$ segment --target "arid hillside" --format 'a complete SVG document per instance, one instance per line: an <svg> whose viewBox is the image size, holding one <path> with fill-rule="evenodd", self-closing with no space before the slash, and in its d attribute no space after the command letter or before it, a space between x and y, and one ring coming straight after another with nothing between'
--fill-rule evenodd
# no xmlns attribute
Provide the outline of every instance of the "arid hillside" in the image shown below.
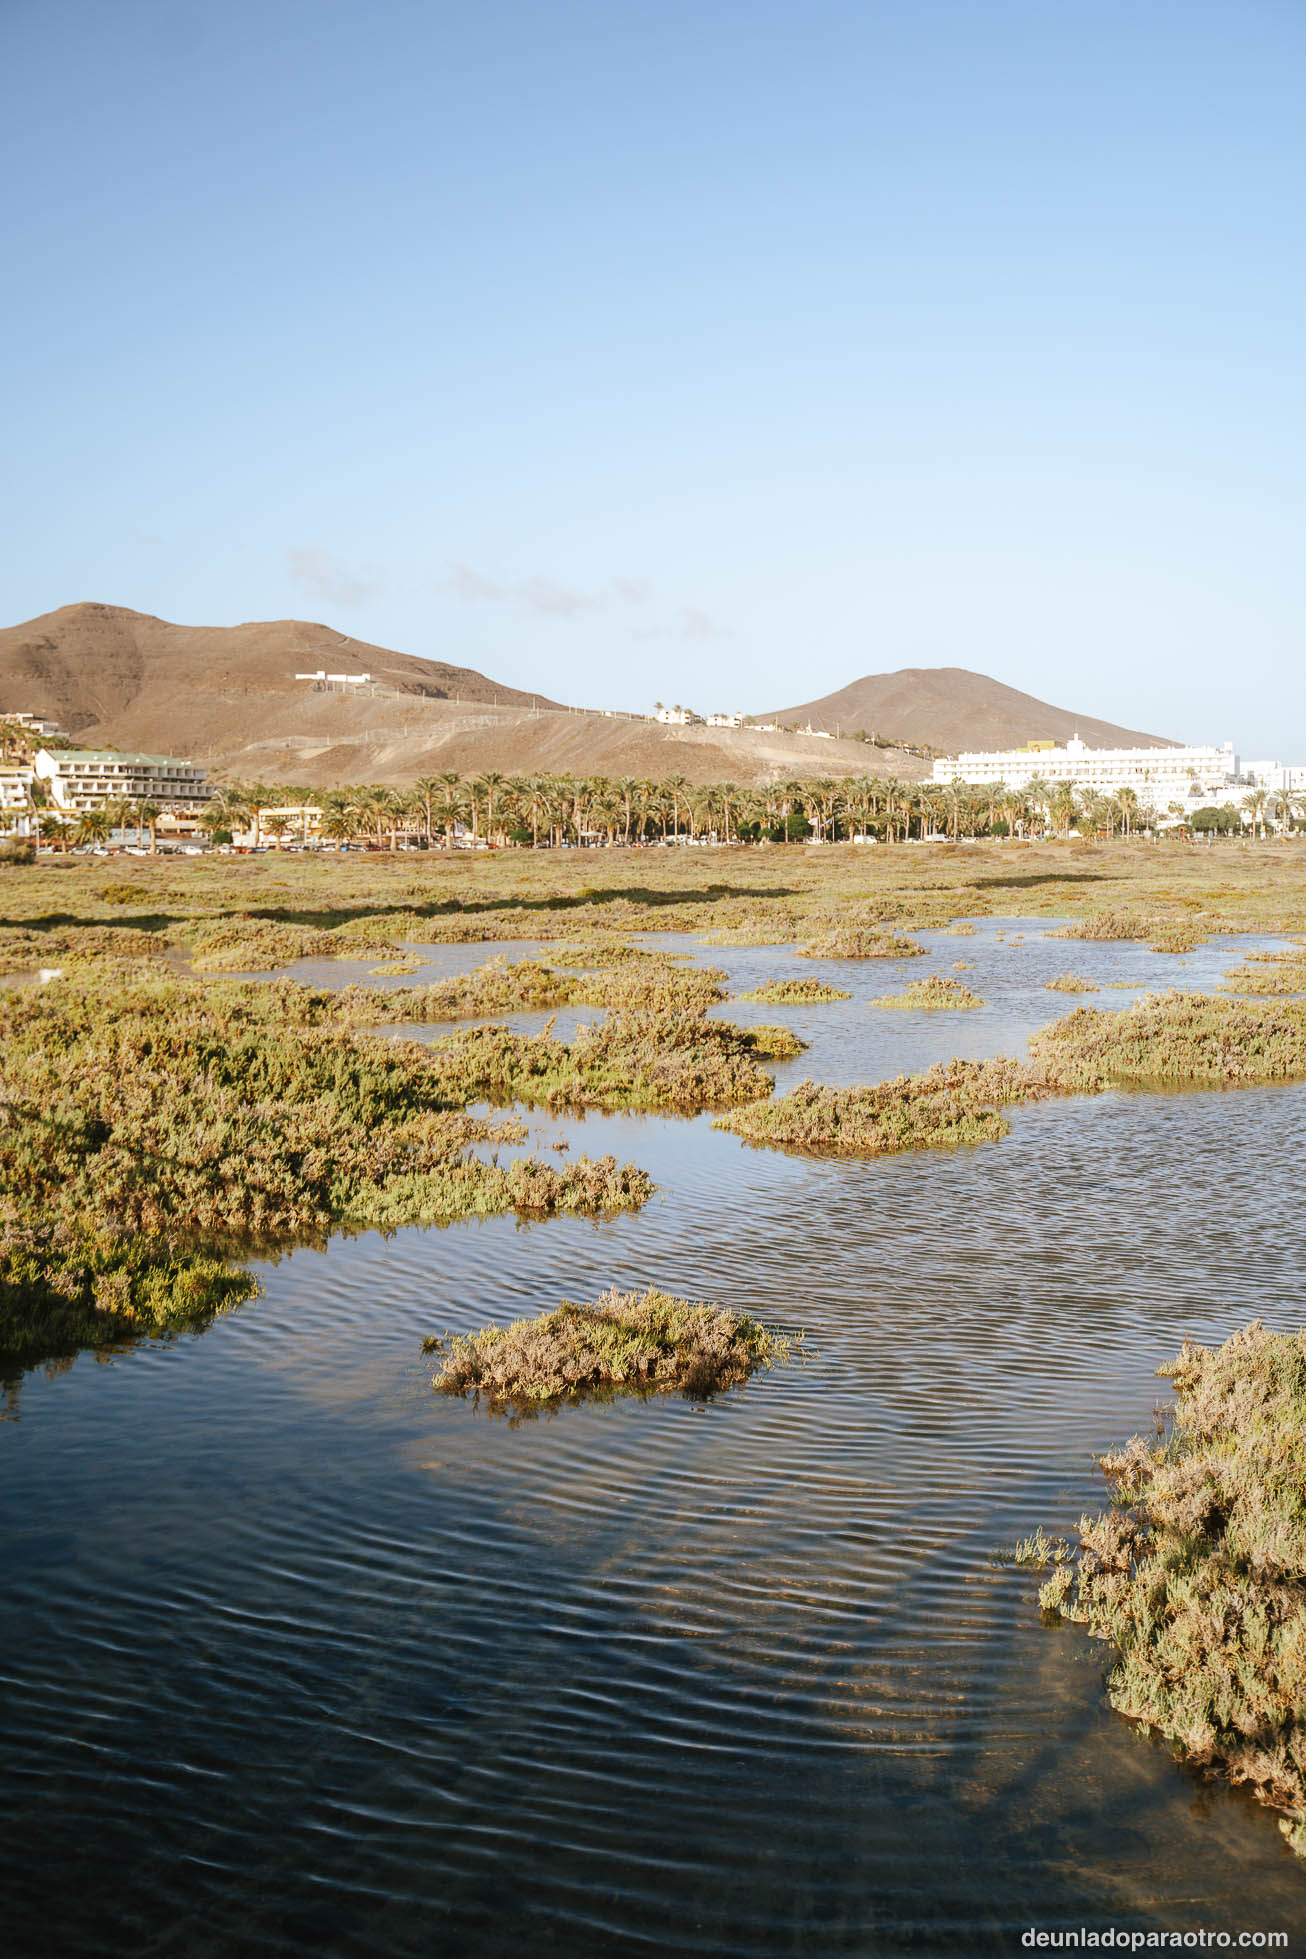
<svg viewBox="0 0 1306 1959"><path fill-rule="evenodd" d="M221 741L199 742L195 754L224 776L329 786L361 782L410 783L420 776L452 767L465 775L493 768L507 774L599 775L659 780L677 773L693 784L725 780L751 786L784 779L873 773L917 780L930 771L918 756L853 742L702 727L681 727L562 709L526 709L409 697L349 699L311 692L279 709L275 722L256 708L224 716ZM139 718L132 724L152 746L164 745L165 727Z"/></svg>
<svg viewBox="0 0 1306 1959"><path fill-rule="evenodd" d="M444 768L659 778L680 773L693 783L728 779L751 785L786 778L875 772L913 780L929 772L918 756L863 744L744 730L668 727L636 719L570 711L547 698L504 686L478 672L379 648L308 621L276 621L225 628L184 627L116 606L80 603L0 632L0 712L27 711L50 716L85 743L187 756L223 776L328 786L365 781L402 784ZM347 693L317 690L294 675L318 671L372 674L372 685Z"/></svg>
<svg viewBox="0 0 1306 1959"><path fill-rule="evenodd" d="M776 711L756 718L844 733L885 731L898 740L948 753L1018 747L1034 739L1061 742L1078 733L1090 747L1175 746L1169 738L1144 733L1048 704L981 674L960 667L908 668L885 674L868 675L821 699Z"/></svg>
<svg viewBox="0 0 1306 1959"><path fill-rule="evenodd" d="M353 639L323 624L297 620L254 622L226 628L182 626L122 607L82 602L0 631L0 711L28 710L56 718L70 734L97 736L124 746L146 738L133 732L135 720L176 729L167 742L193 741L198 712L217 715L216 735L221 742L223 719L256 701L264 717L305 696L306 684L295 679L296 672L369 673L378 689L403 696L532 706L533 697L471 670L396 652Z"/></svg>

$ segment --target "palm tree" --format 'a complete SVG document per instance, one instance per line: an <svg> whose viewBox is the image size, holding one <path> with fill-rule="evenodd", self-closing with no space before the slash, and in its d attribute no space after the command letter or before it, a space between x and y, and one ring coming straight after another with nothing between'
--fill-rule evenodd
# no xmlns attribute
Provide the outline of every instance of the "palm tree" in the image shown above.
<svg viewBox="0 0 1306 1959"><path fill-rule="evenodd" d="M289 830L293 827L293 820L285 811L275 810L267 816L265 827L275 844L280 844Z"/></svg>
<svg viewBox="0 0 1306 1959"><path fill-rule="evenodd" d="M415 785L415 794L420 801L425 815L425 838L428 846L433 842L433 803L439 791L440 781L439 776L426 776L418 779Z"/></svg>
<svg viewBox="0 0 1306 1959"><path fill-rule="evenodd" d="M733 782L725 782L717 786L724 827L724 840L727 845L732 841L732 829L735 810L741 798L742 792L739 786Z"/></svg>
<svg viewBox="0 0 1306 1959"><path fill-rule="evenodd" d="M537 776L525 779L520 794L520 807L531 828L533 847L538 848L541 823L549 821L552 803L547 782L542 778Z"/></svg>
<svg viewBox="0 0 1306 1959"><path fill-rule="evenodd" d="M276 790L266 783L257 782L248 786L246 793L253 826L253 840L255 849L259 846L261 839L261 813L264 808L273 807L280 799Z"/></svg>
<svg viewBox="0 0 1306 1959"><path fill-rule="evenodd" d="M1262 840L1265 835L1265 816L1268 797L1268 791L1258 786L1242 799L1241 808L1252 820L1252 826L1254 833L1258 832Z"/></svg>
<svg viewBox="0 0 1306 1959"><path fill-rule="evenodd" d="M657 817L659 809L659 787L656 781L646 778L637 780L635 787L636 833L641 840L646 833L649 822Z"/></svg>
<svg viewBox="0 0 1306 1959"><path fill-rule="evenodd" d="M665 777L661 785L661 793L671 801L673 818L673 839L679 836L680 805L683 792L687 786L687 778L682 774L675 774Z"/></svg>
<svg viewBox="0 0 1306 1959"><path fill-rule="evenodd" d="M1302 799L1297 793L1286 789L1274 791L1272 799L1282 834L1286 836L1291 832L1294 819L1300 808Z"/></svg>
<svg viewBox="0 0 1306 1959"><path fill-rule="evenodd" d="M374 826L377 848L384 848L386 828L390 828L392 849L394 841L394 825L398 810L399 799L395 791L386 786L369 785L360 792L358 799L359 813L369 825Z"/></svg>
<svg viewBox="0 0 1306 1959"><path fill-rule="evenodd" d="M142 826L148 829L150 841L150 854L157 854L157 834L156 825L161 812L160 804L148 798L142 798L135 803L138 841L142 840Z"/></svg>
<svg viewBox="0 0 1306 1959"><path fill-rule="evenodd" d="M634 801L638 788L636 780L628 776L623 776L617 780L614 786L616 793L622 798L625 819L624 830L624 842L630 844Z"/></svg>
<svg viewBox="0 0 1306 1959"><path fill-rule="evenodd" d="M131 821L133 804L129 796L120 794L106 803L106 813L109 819L110 831L117 830L125 843L128 827Z"/></svg>
<svg viewBox="0 0 1306 1959"><path fill-rule="evenodd" d="M78 818L74 834L77 845L100 844L106 842L111 830L109 815L104 808L93 808L83 811Z"/></svg>
<svg viewBox="0 0 1306 1959"><path fill-rule="evenodd" d="M230 840L227 814L216 797L209 800L198 819L200 828L204 830L211 843L219 832L225 832Z"/></svg>
<svg viewBox="0 0 1306 1959"><path fill-rule="evenodd" d="M1121 813L1123 833L1127 839L1131 832L1131 824L1140 807L1138 792L1129 785L1124 785L1117 792L1115 800Z"/></svg>
<svg viewBox="0 0 1306 1959"><path fill-rule="evenodd" d="M436 786L435 795L439 804L445 836L445 849L452 849L456 823L466 814L468 805L466 792L457 770L450 768L438 773L433 779Z"/></svg>
<svg viewBox="0 0 1306 1959"><path fill-rule="evenodd" d="M320 799L322 811L320 833L323 838L339 845L349 841L355 833L357 825L346 792L336 790L324 793Z"/></svg>
<svg viewBox="0 0 1306 1959"><path fill-rule="evenodd" d="M493 845L495 836L494 811L496 795L506 787L507 779L502 773L491 769L483 772L480 778L480 787L486 799L486 839L488 844Z"/></svg>
<svg viewBox="0 0 1306 1959"><path fill-rule="evenodd" d="M39 813L36 826L37 848L43 838L52 849L56 847L66 849L68 836L68 818L60 811L53 809L46 809Z"/></svg>
<svg viewBox="0 0 1306 1959"><path fill-rule="evenodd" d="M1068 836L1078 817L1079 805L1074 784L1071 780L1066 779L1057 782L1051 794L1048 805L1049 814L1061 835Z"/></svg>
<svg viewBox="0 0 1306 1959"><path fill-rule="evenodd" d="M1053 791L1051 784L1042 775L1034 774L1025 787L1025 796L1030 806L1032 820L1031 827L1045 823L1049 815Z"/></svg>

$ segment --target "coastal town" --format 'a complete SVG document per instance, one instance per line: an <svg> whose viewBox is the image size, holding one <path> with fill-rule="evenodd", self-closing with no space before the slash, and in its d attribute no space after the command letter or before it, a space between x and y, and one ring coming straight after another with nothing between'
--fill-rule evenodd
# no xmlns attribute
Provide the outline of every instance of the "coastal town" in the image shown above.
<svg viewBox="0 0 1306 1959"><path fill-rule="evenodd" d="M327 788L211 779L204 765L174 756L75 746L51 720L22 707L0 712L0 836L54 850L237 850L365 845L380 848L480 848L573 843L584 848L662 843L938 841L963 837L1112 836L1203 837L1289 834L1306 821L1306 768L1271 760L1242 761L1233 745L1094 748L1075 735L1062 744L1037 738L1018 748L934 756L930 778L916 783L882 775L790 776L763 785L693 784L675 773L661 780L437 771L405 787L381 784ZM701 717L659 705L654 716L665 724L742 726L742 714ZM371 677L321 673L297 676L329 687Z"/></svg>

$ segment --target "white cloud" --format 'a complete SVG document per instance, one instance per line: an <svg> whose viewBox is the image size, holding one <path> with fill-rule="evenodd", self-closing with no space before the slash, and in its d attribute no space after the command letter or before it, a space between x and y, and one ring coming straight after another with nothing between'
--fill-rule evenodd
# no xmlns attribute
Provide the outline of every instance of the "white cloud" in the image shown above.
<svg viewBox="0 0 1306 1959"><path fill-rule="evenodd" d="M377 584L355 578L327 551L314 548L292 548L287 553L290 576L336 606L350 607L358 605L378 590Z"/></svg>
<svg viewBox="0 0 1306 1959"><path fill-rule="evenodd" d="M679 615L680 637L691 640L714 640L734 637L732 631L714 619L701 608L690 606L681 609Z"/></svg>
<svg viewBox="0 0 1306 1959"><path fill-rule="evenodd" d="M557 620L569 619L612 603L641 606L648 598L649 586L641 579L623 576L613 578L601 592L593 593L574 588L543 572L507 581L491 578L462 562L453 561L441 588L464 602L510 604L534 615Z"/></svg>

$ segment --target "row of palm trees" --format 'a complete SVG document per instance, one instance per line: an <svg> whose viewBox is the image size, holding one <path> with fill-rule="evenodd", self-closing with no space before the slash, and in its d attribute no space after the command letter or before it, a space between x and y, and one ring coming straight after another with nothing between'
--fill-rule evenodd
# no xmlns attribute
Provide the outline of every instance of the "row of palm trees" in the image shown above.
<svg viewBox="0 0 1306 1959"><path fill-rule="evenodd" d="M148 835L150 851L157 850L157 824L162 812L160 803L148 798L135 799L124 797L74 814L56 809L43 801L37 806L34 840L38 849L43 845L52 849L107 845L116 833L124 839L134 833L138 846L143 848Z"/></svg>
<svg viewBox="0 0 1306 1959"><path fill-rule="evenodd" d="M1127 786L1111 797L1078 791L1070 781L1033 780L1022 790L993 785L914 783L887 777L791 780L756 789L728 782L696 786L677 773L657 780L631 777L511 776L492 770L468 777L452 769L424 777L406 791L372 783L325 791L260 782L220 784L199 821L209 835L223 840L241 830L252 831L256 843L315 837L338 844L370 843L381 849L416 840L452 848L455 842L608 845L664 840L743 842L758 840L875 838L889 842L936 836L965 839L986 835L1128 835L1156 824L1158 814ZM156 847L157 802L125 798L73 816L47 808L38 812L38 840L58 848L107 844L115 833ZM1264 837L1270 817L1284 834L1306 813L1306 794L1256 789L1241 800L1242 824ZM1182 820L1184 807L1172 802L1167 814Z"/></svg>
<svg viewBox="0 0 1306 1959"><path fill-rule="evenodd" d="M453 848L455 842L608 845L677 840L732 842L814 836L820 841L872 837L891 842L937 835L957 839L988 835L1128 835L1156 824L1159 815L1128 786L1112 796L1080 793L1070 781L1050 783L1038 778L1019 791L996 785L910 783L891 777L791 780L757 788L726 782L698 785L675 773L657 780L633 777L508 775L492 770L469 776L450 769L423 778L406 791L371 783L324 791L263 783L233 783L219 787L202 820L211 834L250 829L256 841L309 837L309 808L322 811L311 833L336 844L366 842L382 848L410 840ZM1302 801L1279 797L1288 829ZM1262 825L1277 792L1256 792Z"/></svg>

